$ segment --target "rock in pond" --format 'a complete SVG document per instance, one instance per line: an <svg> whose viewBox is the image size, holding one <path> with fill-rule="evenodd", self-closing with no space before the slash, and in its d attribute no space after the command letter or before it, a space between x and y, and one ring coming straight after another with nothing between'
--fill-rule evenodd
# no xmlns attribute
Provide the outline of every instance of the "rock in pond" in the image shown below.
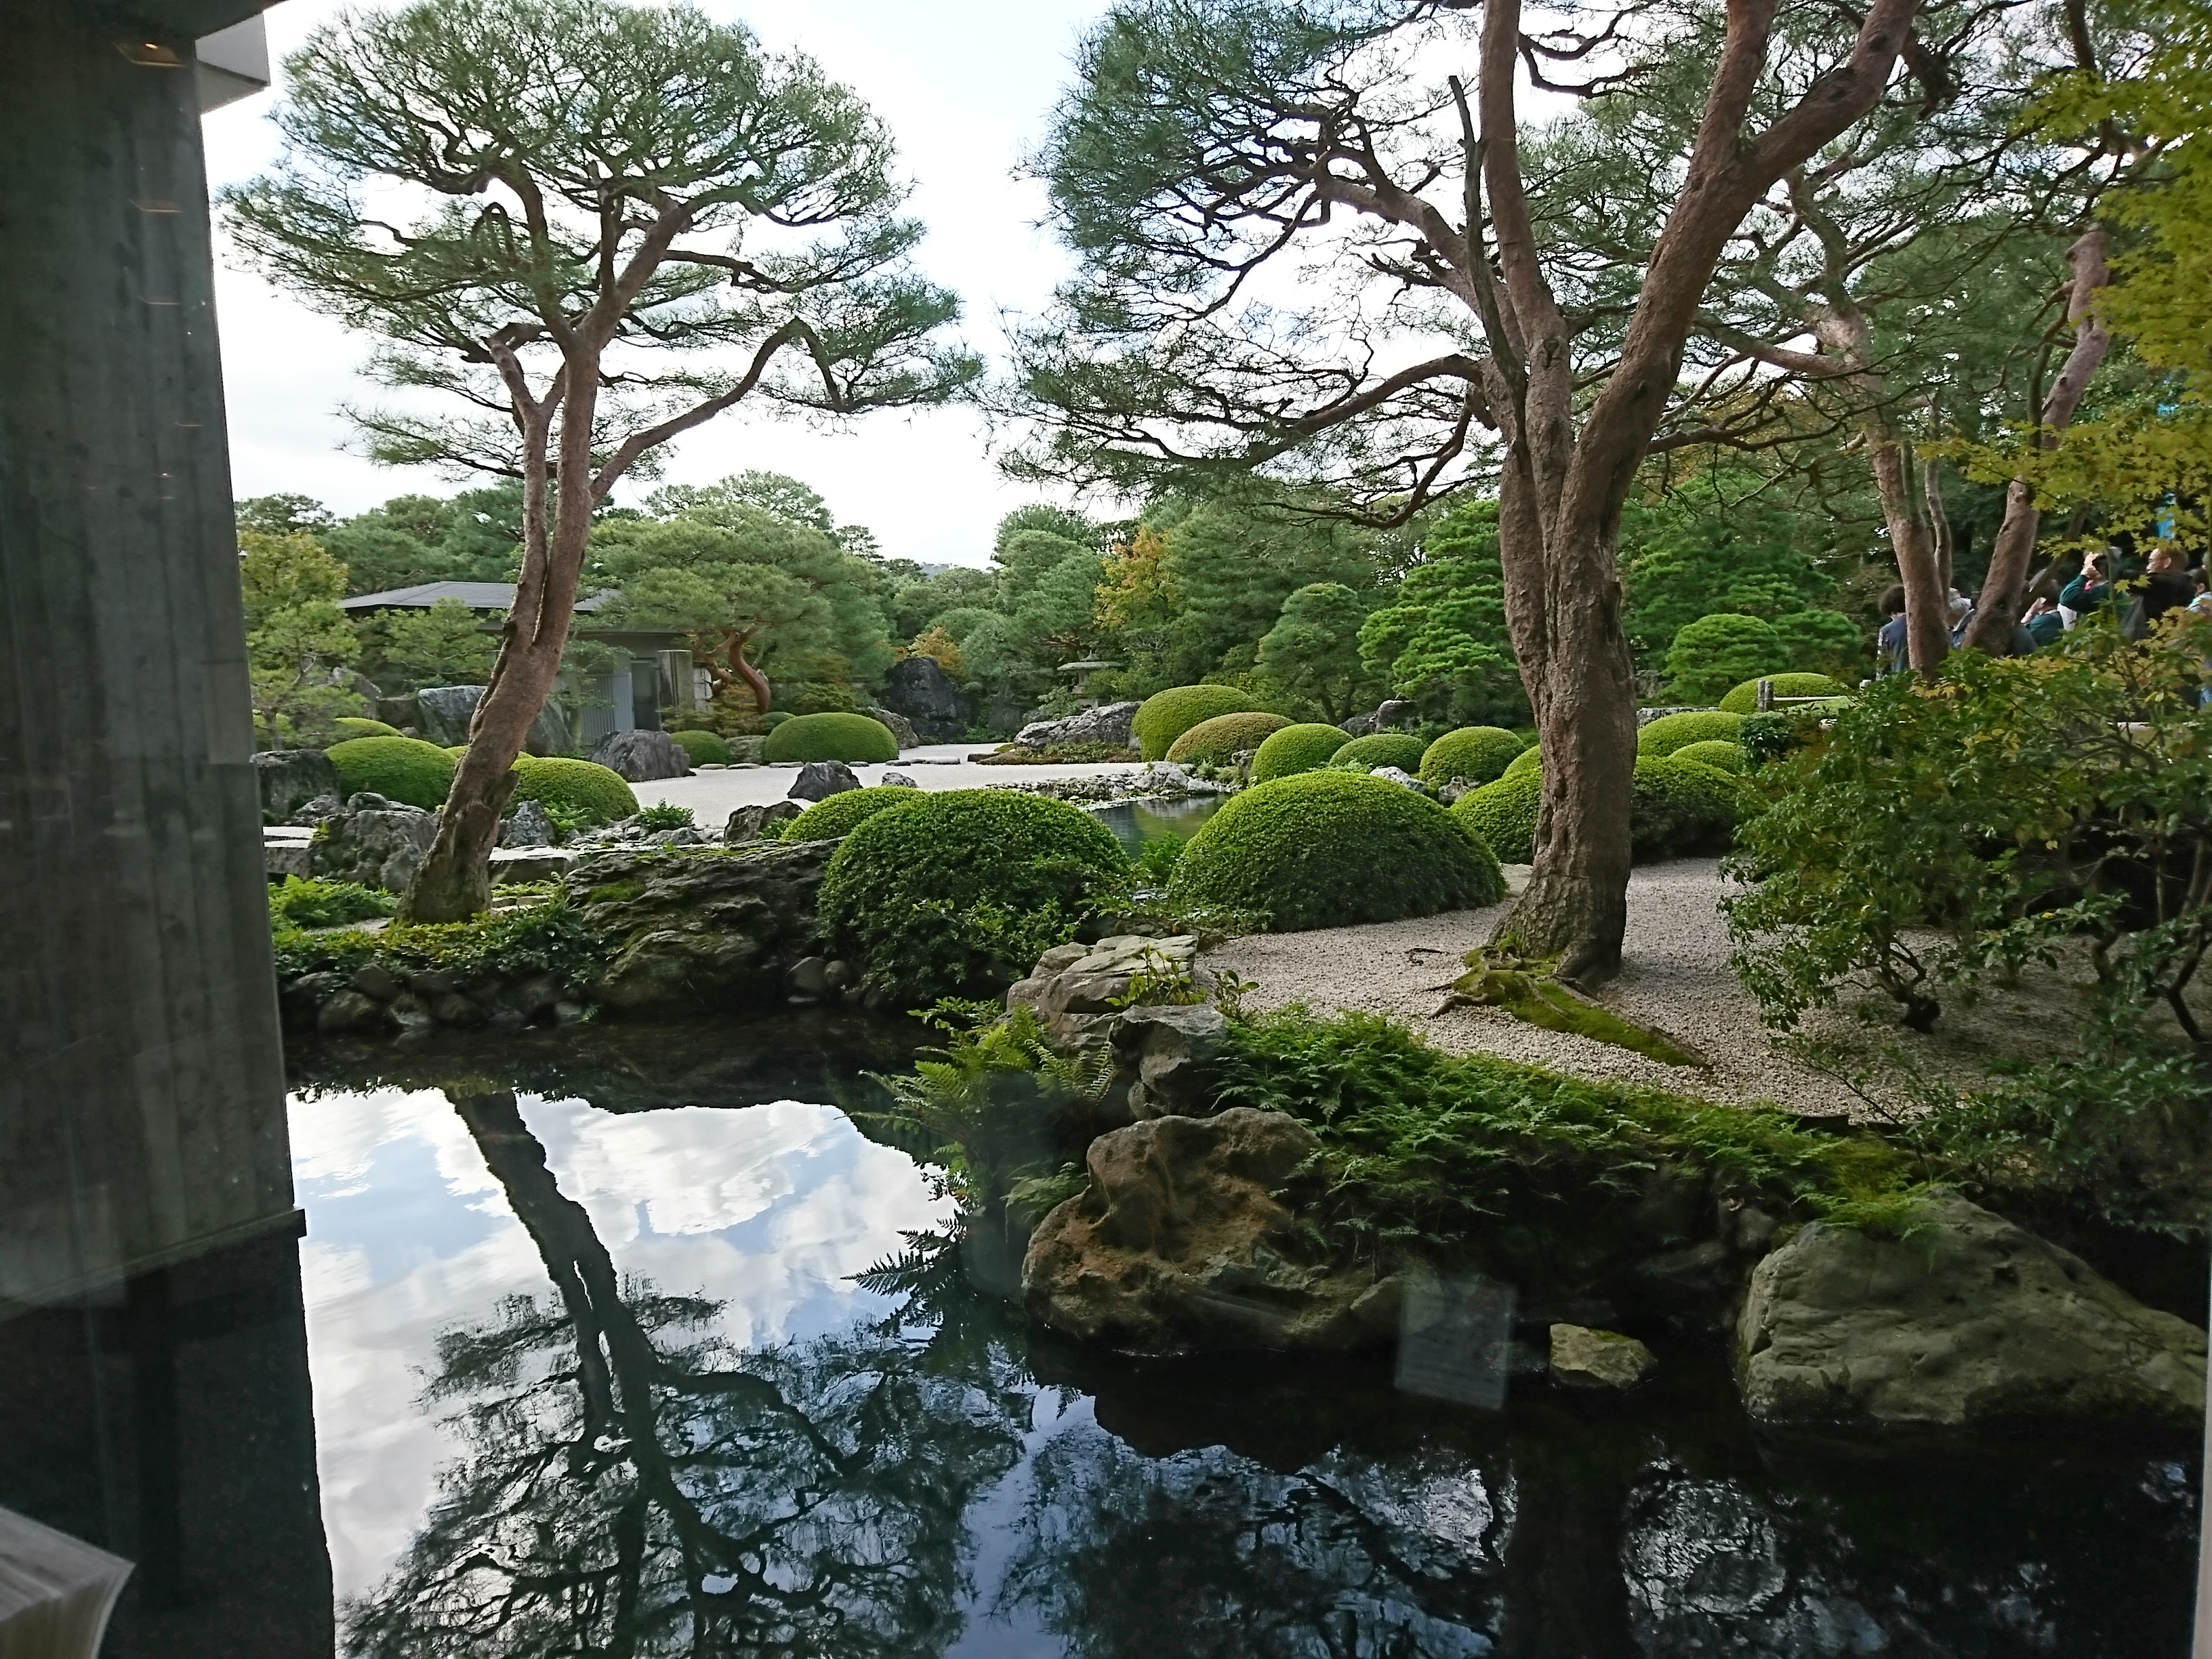
<svg viewBox="0 0 2212 1659"><path fill-rule="evenodd" d="M1626 1390L1635 1386L1655 1369L1657 1362L1650 1351L1642 1341L1617 1333L1561 1322L1550 1325L1548 1368L1552 1380L1574 1389Z"/></svg>
<svg viewBox="0 0 2212 1659"><path fill-rule="evenodd" d="M836 793L861 788L860 781L849 765L842 761L811 761L803 764L787 793L788 799L817 802Z"/></svg>
<svg viewBox="0 0 2212 1659"><path fill-rule="evenodd" d="M1313 1261L1293 1212L1276 1194L1299 1182L1299 1170L1317 1146L1311 1132L1285 1114L1235 1107L1210 1117L1164 1116L1100 1135L1088 1147L1086 1189L1054 1209L1032 1234L1023 1264L1023 1294L1031 1314L1064 1334L1138 1353L1169 1353L1206 1350L1345 1350L1386 1340L1397 1328L1397 1284Z"/></svg>
<svg viewBox="0 0 2212 1659"><path fill-rule="evenodd" d="M1212 985L1212 975L1194 966L1197 943L1194 936L1114 935L1091 945L1072 944L1044 951L1027 977L1008 988L1006 1006L1031 1006L1042 1018L1052 1041L1063 1045L1076 1042L1113 1015L1115 1003L1130 996L1140 974L1155 981L1155 990L1188 973L1193 988L1202 991Z"/></svg>
<svg viewBox="0 0 2212 1659"><path fill-rule="evenodd" d="M336 768L321 750L290 750L259 752L252 757L264 822L280 822L291 818L300 807L322 795L337 795L342 786Z"/></svg>
<svg viewBox="0 0 2212 1659"><path fill-rule="evenodd" d="M776 802L738 807L729 815L724 832L725 844L736 845L779 837L781 825L799 816L805 807L799 801L787 799Z"/></svg>
<svg viewBox="0 0 2212 1659"><path fill-rule="evenodd" d="M615 771L629 782L653 781L686 776L692 770L689 755L672 736L662 731L634 730L611 733L596 746L588 758Z"/></svg>
<svg viewBox="0 0 2212 1659"><path fill-rule="evenodd" d="M1874 1425L1952 1429L2066 1421L2195 1429L2205 1411L2206 1334L2183 1319L2143 1307L2069 1254L1957 1195L1931 1200L1927 1225L1899 1241L1815 1222L1758 1264L1737 1325L1739 1381L1750 1416L1767 1425Z"/></svg>

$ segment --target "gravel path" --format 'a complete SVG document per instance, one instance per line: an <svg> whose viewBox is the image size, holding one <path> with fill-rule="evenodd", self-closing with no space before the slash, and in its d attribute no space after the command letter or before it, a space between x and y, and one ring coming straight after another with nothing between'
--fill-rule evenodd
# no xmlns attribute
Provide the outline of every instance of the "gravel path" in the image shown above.
<svg viewBox="0 0 2212 1659"><path fill-rule="evenodd" d="M977 787L994 783L1139 774L1143 768L1129 762L1049 765L980 765L967 763L967 755L988 751L993 745L985 742L927 745L905 751L896 762L857 765L853 769L864 785L880 783L884 771L895 769L912 778L920 789L936 791ZM635 784L633 789L641 805L672 804L691 807L702 826L719 827L731 811L740 806L771 803L786 798L799 768L797 763L699 771L689 777Z"/></svg>
<svg viewBox="0 0 2212 1659"><path fill-rule="evenodd" d="M1675 1067L1579 1035L1544 1030L1486 1006L1437 1012L1467 951L1486 942L1505 905L1396 922L1233 939L1206 959L1258 984L1248 1004L1266 1008L1302 1000L1318 1013L1358 1009L1393 1016L1448 1051L1487 1053L1595 1079L1639 1082L1729 1102L1771 1101L1800 1112L1869 1115L1872 1109L1845 1085L1779 1048L1728 963L1729 946L1717 903L1725 889L1715 860L1684 860L1638 867L1629 884L1626 967L1595 1000L1703 1055L1705 1067ZM1807 1032L1850 1048L1859 1062L1895 1075L1879 1053L1891 1043L1937 1076L1964 1083L1985 1076L1992 1060L2068 1040L2075 1025L2081 993L2060 973L2031 974L2018 988L1992 990L1972 1009L1948 1003L1936 1032L1925 1036L1836 1012L1807 1020ZM1511 886L1526 881L1526 867L1508 869Z"/></svg>

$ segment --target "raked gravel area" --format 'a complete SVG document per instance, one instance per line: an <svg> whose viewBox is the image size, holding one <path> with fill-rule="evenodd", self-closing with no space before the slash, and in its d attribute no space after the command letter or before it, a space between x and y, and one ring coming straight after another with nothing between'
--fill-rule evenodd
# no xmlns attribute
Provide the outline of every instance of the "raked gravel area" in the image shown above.
<svg viewBox="0 0 2212 1659"><path fill-rule="evenodd" d="M1438 1013L1465 952L1487 941L1505 905L1384 924L1235 939L1205 958L1257 984L1247 1004L1259 1009L1301 1001L1320 1014L1357 1009L1389 1015L1447 1050L1487 1053L1595 1079L1639 1082L1727 1102L1769 1101L1800 1112L1881 1115L1848 1085L1779 1048L1728 962L1730 946L1717 902L1726 889L1715 860L1682 860L1638 867L1630 880L1625 970L1595 1000L1698 1052L1707 1065L1678 1068L1590 1038L1530 1026L1495 1008L1462 1007ZM1808 1032L1849 1045L1885 1079L1874 1085L1891 1109L1907 1109L1892 1082L1899 1069L1880 1056L1885 1043L1911 1055L1932 1075L1963 1084L1979 1079L2000 1057L2049 1049L2070 1039L2081 994L2063 973L2035 970L2016 988L1990 990L1972 1008L1947 1002L1935 1033L1922 1037L1887 1019L1870 1024L1844 1012L1822 1013L1806 1022ZM1526 868L1508 870L1516 889Z"/></svg>
<svg viewBox="0 0 2212 1659"><path fill-rule="evenodd" d="M1135 777L1144 769L1131 762L1048 765L988 765L968 763L966 757L991 750L989 742L928 745L905 751L896 762L857 765L853 769L863 785L880 784L884 771L897 771L911 778L920 789L936 791L980 787L989 784L1123 775ZM672 804L691 807L701 826L718 829L729 812L741 806L771 803L787 798L799 769L796 763L696 772L689 777L635 784L633 790L641 805Z"/></svg>

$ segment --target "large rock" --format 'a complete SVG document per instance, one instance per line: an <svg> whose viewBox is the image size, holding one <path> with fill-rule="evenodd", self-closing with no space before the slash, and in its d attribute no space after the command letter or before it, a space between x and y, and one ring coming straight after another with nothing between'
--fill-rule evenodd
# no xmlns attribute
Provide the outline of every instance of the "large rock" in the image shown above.
<svg viewBox="0 0 2212 1659"><path fill-rule="evenodd" d="M1121 1005L1135 1000L1164 1000L1184 983L1201 993L1212 988L1213 976L1195 966L1196 940L1193 936L1115 935L1090 945L1073 944L1055 947L1041 955L1030 975L1007 989L1005 1006L1034 1007L1054 1042L1074 1046L1105 1024Z"/></svg>
<svg viewBox="0 0 2212 1659"><path fill-rule="evenodd" d="M414 694L414 712L411 722L421 738L446 747L466 743L474 711L486 688L480 686L463 685L423 688ZM566 755L572 751L573 741L565 716L557 704L549 702L539 712L525 738L524 750L536 756Z"/></svg>
<svg viewBox="0 0 2212 1659"><path fill-rule="evenodd" d="M802 801L818 801L836 793L861 788L860 781L848 764L841 761L831 760L805 763L787 793L787 799Z"/></svg>
<svg viewBox="0 0 2212 1659"><path fill-rule="evenodd" d="M1898 1241L1816 1222L1761 1261L1753 1273L1737 1328L1739 1379L1748 1413L1762 1425L1808 1426L1863 1423L1948 1428L2069 1420L2195 1428L2205 1405L2206 1334L2177 1316L2144 1308L2072 1255L1960 1197L1933 1200L1928 1225Z"/></svg>
<svg viewBox="0 0 2212 1659"><path fill-rule="evenodd" d="M1573 1389L1625 1390L1634 1387L1656 1368L1656 1361L1648 1346L1636 1339L1613 1332L1565 1322L1553 1322L1548 1328L1548 1373L1555 1382Z"/></svg>
<svg viewBox="0 0 2212 1659"><path fill-rule="evenodd" d="M258 752L252 757L259 792L264 823L279 823L290 819L301 807L320 795L335 794L343 787L336 768L323 751L315 749Z"/></svg>
<svg viewBox="0 0 2212 1659"><path fill-rule="evenodd" d="M1227 1048L1227 1021L1218 1008L1203 1005L1132 1006L1117 1013L1109 1025L1109 1041L1117 1072L1131 1079L1127 1099L1131 1115L1139 1120L1170 1115L1209 1115L1216 1109L1221 1066Z"/></svg>
<svg viewBox="0 0 2212 1659"><path fill-rule="evenodd" d="M923 740L914 725L903 714L884 707L871 705L861 712L882 724L890 732L902 751L921 746Z"/></svg>
<svg viewBox="0 0 2212 1659"><path fill-rule="evenodd" d="M652 781L686 776L692 769L688 754L672 735L663 731L635 730L611 733L597 745L588 758L611 769L630 782Z"/></svg>
<svg viewBox="0 0 2212 1659"><path fill-rule="evenodd" d="M787 799L781 801L748 805L735 809L728 817L724 833L725 844L736 845L779 837L781 826L806 810L802 803Z"/></svg>
<svg viewBox="0 0 2212 1659"><path fill-rule="evenodd" d="M1086 1189L1050 1212L1031 1237L1023 1265L1023 1295L1033 1316L1066 1334L1133 1352L1165 1353L1208 1349L1343 1350L1386 1340L1397 1328L1397 1285L1313 1258L1310 1236L1278 1193L1303 1197L1316 1178L1301 1171L1317 1144L1311 1132L1285 1114L1237 1107L1210 1117L1164 1116L1097 1136L1088 1146Z"/></svg>
<svg viewBox="0 0 2212 1659"><path fill-rule="evenodd" d="M541 803L535 800L524 800L514 806L501 826L499 845L504 848L544 848L554 845L556 840L554 825Z"/></svg>
<svg viewBox="0 0 2212 1659"><path fill-rule="evenodd" d="M816 900L823 870L839 844L830 840L766 843L729 853L659 848L595 853L580 860L563 883L588 929L622 944L592 988L597 1000L623 1010L781 1004L786 975L800 958L817 952Z"/></svg>
<svg viewBox="0 0 2212 1659"><path fill-rule="evenodd" d="M1119 748L1133 748L1131 723L1141 703L1133 701L1100 705L1063 719L1038 721L1024 726L1013 738L1015 743L1025 748L1040 749L1079 744L1106 745Z"/></svg>
<svg viewBox="0 0 2212 1659"><path fill-rule="evenodd" d="M913 655L893 664L886 675L882 706L908 720L916 734L927 741L952 741L962 738L973 720L973 701L963 693L933 657Z"/></svg>
<svg viewBox="0 0 2212 1659"><path fill-rule="evenodd" d="M353 795L343 811L324 820L311 845L310 863L313 874L322 878L352 882L397 893L403 892L434 839L438 821L436 815L370 793Z"/></svg>

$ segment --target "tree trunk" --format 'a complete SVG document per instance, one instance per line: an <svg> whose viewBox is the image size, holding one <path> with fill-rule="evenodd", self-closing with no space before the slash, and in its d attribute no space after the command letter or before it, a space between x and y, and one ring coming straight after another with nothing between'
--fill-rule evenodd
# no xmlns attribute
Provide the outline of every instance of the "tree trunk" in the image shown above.
<svg viewBox="0 0 2212 1659"><path fill-rule="evenodd" d="M737 675L744 680L755 696L757 712L763 715L769 712L772 700L772 690L770 683L763 672L744 656L745 641L739 641L732 646L729 653L729 660Z"/></svg>
<svg viewBox="0 0 2212 1659"><path fill-rule="evenodd" d="M1906 599L1908 659L1911 668L1924 678L1933 677L1948 653L1950 623L1948 590L1941 581L1936 553L1928 526L1916 509L1904 445L1877 416L1866 428L1875 482Z"/></svg>
<svg viewBox="0 0 2212 1659"><path fill-rule="evenodd" d="M2068 313L2075 328L2075 341L2039 412L2038 444L2046 449L2057 446L2059 433L2070 422L2088 384L2109 348L2109 335L2093 312L2095 293L2109 281L2106 233L2094 225L2071 246L2066 257L2073 275ZM1977 613L1962 643L1992 655L2008 653L2023 605L2026 574L2039 529L2039 516L2028 481L2015 477L2008 487L2005 514L1995 539Z"/></svg>

